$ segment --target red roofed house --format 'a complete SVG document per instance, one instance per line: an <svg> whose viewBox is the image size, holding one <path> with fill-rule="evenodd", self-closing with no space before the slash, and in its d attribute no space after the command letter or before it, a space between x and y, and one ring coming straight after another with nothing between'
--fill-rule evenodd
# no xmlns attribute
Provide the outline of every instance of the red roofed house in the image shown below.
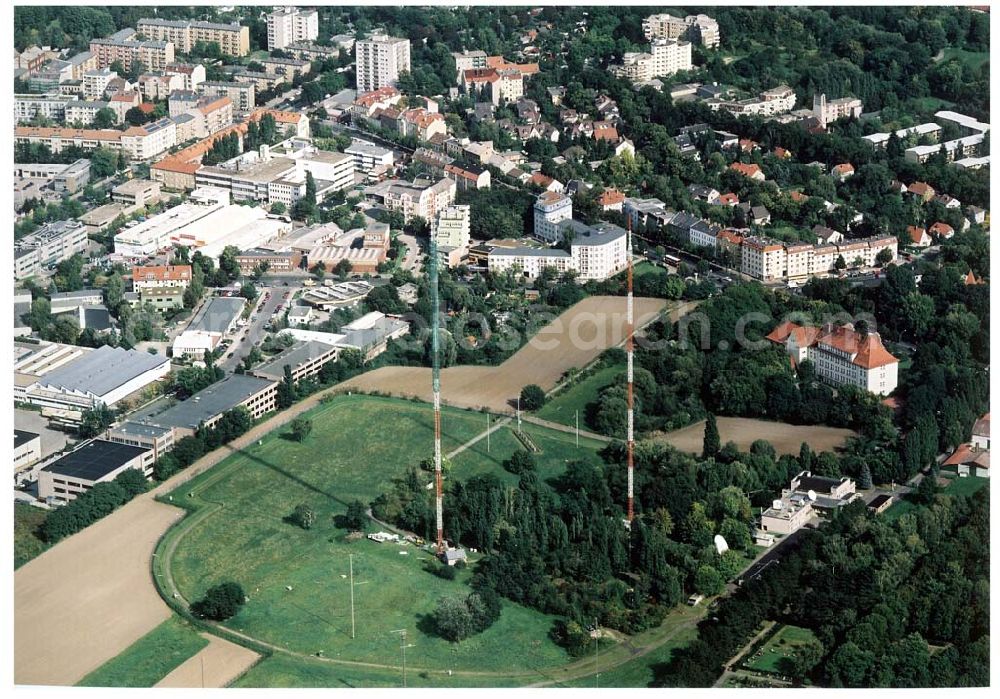
<svg viewBox="0 0 1000 699"><path fill-rule="evenodd" d="M740 139L738 144L741 151L745 153L751 152L759 147L758 143L750 139Z"/></svg>
<svg viewBox="0 0 1000 699"><path fill-rule="evenodd" d="M910 225L907 228L907 234L912 246L923 248L929 247L932 241L925 228Z"/></svg>
<svg viewBox="0 0 1000 699"><path fill-rule="evenodd" d="M727 250L732 252L738 255L740 247L743 241L743 237L735 231L731 229L724 229L717 234L716 239L716 246L720 251Z"/></svg>
<svg viewBox="0 0 1000 699"><path fill-rule="evenodd" d="M916 196L922 200L922 202L927 202L934 196L936 192L929 184L922 182L915 182L907 187L908 192Z"/></svg>
<svg viewBox="0 0 1000 699"><path fill-rule="evenodd" d="M960 476L971 475L988 478L990 462L990 413L986 413L973 425L971 442L959 445L951 456L943 462L943 466L953 466Z"/></svg>
<svg viewBox="0 0 1000 699"><path fill-rule="evenodd" d="M619 139L619 135L616 128L610 122L604 121L595 121L593 124L593 136L594 140L605 140L613 143L617 143Z"/></svg>
<svg viewBox="0 0 1000 699"><path fill-rule="evenodd" d="M971 269L964 279L964 285L980 285L985 284L985 281L977 277Z"/></svg>
<svg viewBox="0 0 1000 699"><path fill-rule="evenodd" d="M854 174L855 170L853 165L849 163L843 163L835 166L832 170L833 176L842 182Z"/></svg>
<svg viewBox="0 0 1000 699"><path fill-rule="evenodd" d="M731 193L720 194L711 204L733 207L739 204L739 197L734 193L730 192Z"/></svg>
<svg viewBox="0 0 1000 699"><path fill-rule="evenodd" d="M789 159L792 157L792 153L786 149L780 146L774 148L773 153L774 156L780 159Z"/></svg>
<svg viewBox="0 0 1000 699"><path fill-rule="evenodd" d="M622 211L625 195L621 192L615 189L607 189L598 197L598 202L601 206L603 211L607 211L612 210L620 212Z"/></svg>
<svg viewBox="0 0 1000 699"><path fill-rule="evenodd" d="M789 192L789 197L795 202L799 203L803 203L809 199L809 196L802 193L802 192L793 190Z"/></svg>
<svg viewBox="0 0 1000 699"><path fill-rule="evenodd" d="M760 181L764 181L766 178L760 167L755 164L748 164L737 162L730 165L730 169L744 176Z"/></svg>
<svg viewBox="0 0 1000 699"><path fill-rule="evenodd" d="M768 340L783 346L796 363L808 358L815 366L817 375L834 385L853 385L880 395L887 395L896 388L898 380L898 360L885 349L877 333L860 334L851 325L835 326L829 323L821 328L802 326L786 321L779 325L767 336Z"/></svg>
<svg viewBox="0 0 1000 699"><path fill-rule="evenodd" d="M564 185L560 182L538 171L531 175L530 182L539 186L547 191L561 193L564 189Z"/></svg>
<svg viewBox="0 0 1000 699"><path fill-rule="evenodd" d="M949 239L954 236L954 229L949 224L942 222L936 222L928 229L928 233L938 236L943 239Z"/></svg>
<svg viewBox="0 0 1000 699"><path fill-rule="evenodd" d="M133 287L134 291L138 291L155 288L186 288L192 281L192 267L188 265L173 265L171 266L135 266L132 271Z"/></svg>

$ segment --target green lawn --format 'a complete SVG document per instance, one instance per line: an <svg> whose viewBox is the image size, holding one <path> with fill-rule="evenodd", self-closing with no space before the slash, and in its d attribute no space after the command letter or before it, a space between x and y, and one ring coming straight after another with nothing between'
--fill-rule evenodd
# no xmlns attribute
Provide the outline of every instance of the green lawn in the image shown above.
<svg viewBox="0 0 1000 699"><path fill-rule="evenodd" d="M201 650L208 642L186 621L173 614L169 619L138 640L123 652L86 676L78 685L89 687L152 687L174 669Z"/></svg>
<svg viewBox="0 0 1000 699"><path fill-rule="evenodd" d="M610 688L608 687L629 688L649 687L654 679L653 666L670 661L674 651L687 646L698 637L697 627L692 625L679 630L675 636L658 648L646 655L633 659L606 671L600 671L599 678L593 674L579 679L557 685L563 687L587 688L591 687ZM600 668L596 663L600 661L599 657L595 660L595 667Z"/></svg>
<svg viewBox="0 0 1000 699"><path fill-rule="evenodd" d="M941 475L951 478L949 484L941 489L940 493L945 495L960 496L971 496L989 485L989 479L972 476L962 478L945 474ZM908 513L912 512L922 506L916 503L907 495L893 503L883 516L887 521L893 521Z"/></svg>
<svg viewBox="0 0 1000 699"><path fill-rule="evenodd" d="M643 261L634 266L633 273L636 279L647 275L660 276L666 276L669 274L668 270L661 266L652 263L648 261Z"/></svg>
<svg viewBox="0 0 1000 699"><path fill-rule="evenodd" d="M601 368L582 380L552 397L546 403L536 414L539 418L571 426L575 425L576 412L579 411L580 429L590 429L585 423L586 406L590 403L596 401L601 391L611 384L616 375L624 371L624 366L616 365Z"/></svg>
<svg viewBox="0 0 1000 699"><path fill-rule="evenodd" d="M548 429L523 422L522 427L541 451L535 454L538 475L545 481L564 473L568 461L585 460L598 465L602 463L600 457L596 453L604 444L581 437L579 449L575 444L575 435ZM471 476L486 473L493 473L512 485L517 483L519 477L504 470L501 464L516 451L524 449L523 443L514 435L515 423L491 434L489 443L483 439L453 459L453 475L463 480Z"/></svg>
<svg viewBox="0 0 1000 699"><path fill-rule="evenodd" d="M14 565L15 569L39 555L48 548L48 544L41 539L37 534L38 527L43 523L47 515L47 511L24 503L15 503L14 512Z"/></svg>
<svg viewBox="0 0 1000 699"><path fill-rule="evenodd" d="M297 658L282 654L266 658L238 679L232 686L238 688L381 688L402 687L401 654L397 648L395 661L399 667L382 670L337 664L317 660ZM486 676L448 675L446 671L429 672L411 669L411 649L407 650L407 687L450 687L457 688L480 687L516 687L525 683L524 679L490 675ZM541 680L542 676L528 677L527 682Z"/></svg>
<svg viewBox="0 0 1000 699"><path fill-rule="evenodd" d="M785 625L767 641L755 657L744 663L744 667L753 670L782 674L786 674L785 664L792 656L796 647L816 638L814 633L810 629L789 625Z"/></svg>
<svg viewBox="0 0 1000 699"><path fill-rule="evenodd" d="M947 61L953 58L957 59L962 63L969 66L974 69L977 69L985 63L989 62L990 57L988 52L976 52L955 48L943 49L942 61Z"/></svg>
<svg viewBox="0 0 1000 699"><path fill-rule="evenodd" d="M292 651L312 655L322 650L324 657L391 665L398 663L400 639L394 630L407 629L407 664L415 669L517 672L565 663L568 656L547 637L555 618L506 602L500 619L488 631L455 645L422 631L422 620L443 596L466 596L471 572L466 570L453 582L426 573L421 566L432 555L411 545L379 544L366 540L347 542L332 521L355 498L368 502L386 489L391 479L432 452L433 416L428 404L358 395L339 397L308 412L314 429L302 445L274 433L176 490L170 497L195 511L189 531L184 528L172 562L172 573L184 598L198 599L207 587L227 578L241 582L250 600L226 626ZM521 445L507 429L492 437L488 456L484 440L455 458L454 473L461 477L490 470L505 474L497 464ZM484 414L447 408L443 412L444 450L448 452L485 429ZM543 451L539 456L541 475L555 474L570 453L564 435L532 426L529 430ZM292 684L279 662L272 658L240 683ZM307 502L317 511L316 525L308 532L283 521L297 504ZM355 582L356 639L350 637L348 554L353 554ZM578 456L597 459L592 445L582 445ZM327 669L315 669L327 678Z"/></svg>

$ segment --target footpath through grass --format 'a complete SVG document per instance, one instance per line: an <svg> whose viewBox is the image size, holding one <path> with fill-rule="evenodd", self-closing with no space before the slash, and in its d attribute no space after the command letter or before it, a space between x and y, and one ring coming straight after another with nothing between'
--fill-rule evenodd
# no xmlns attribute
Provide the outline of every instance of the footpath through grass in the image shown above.
<svg viewBox="0 0 1000 699"><path fill-rule="evenodd" d="M567 663L567 654L548 638L555 618L505 601L500 619L486 632L454 645L430 633L428 617L442 596L466 597L471 570L464 570L455 581L446 581L422 569L433 555L412 545L380 544L364 539L349 542L334 521L354 498L366 504L388 488L391 480L432 453L433 415L428 404L379 397L342 395L306 413L314 427L303 443L291 441L277 431L174 491L169 497L194 512L166 536L177 547L170 561L171 573L183 597L189 601L200 598L208 587L226 579L241 583L250 600L226 627L295 653L395 667L400 661L400 629L407 630L407 664L416 674L421 670L524 674ZM508 428L491 437L489 456L484 439L455 458L455 478L488 471L506 474L497 464L521 446ZM539 458L541 476L556 475L570 457L597 458L590 444L572 447L573 436L531 426L530 431L543 451ZM484 414L447 408L443 411L444 451L448 453L485 429ZM240 681L270 684L269 666L278 685L293 684L281 670L282 663L271 659ZM284 520L300 502L309 504L317 514L314 527L306 531ZM356 638L351 638L349 554L354 563Z"/></svg>
<svg viewBox="0 0 1000 699"><path fill-rule="evenodd" d="M152 687L177 667L200 651L208 643L191 624L173 614L169 619L161 624L131 645L126 650L83 678L76 686L95 687Z"/></svg>

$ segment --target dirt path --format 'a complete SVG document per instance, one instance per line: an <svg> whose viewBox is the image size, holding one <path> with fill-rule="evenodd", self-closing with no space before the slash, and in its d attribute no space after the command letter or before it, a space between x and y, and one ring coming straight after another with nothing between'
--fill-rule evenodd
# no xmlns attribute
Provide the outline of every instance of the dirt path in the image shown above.
<svg viewBox="0 0 1000 699"><path fill-rule="evenodd" d="M522 420L534 424L558 431L576 435L576 428L558 423L546 420L530 415L522 415ZM581 429L578 434L583 438L609 444L613 440L607 436Z"/></svg>
<svg viewBox="0 0 1000 699"><path fill-rule="evenodd" d="M256 652L213 635L201 634L210 642L207 646L173 670L156 684L155 687L178 688L225 687L252 666L260 657Z"/></svg>
<svg viewBox="0 0 1000 699"><path fill-rule="evenodd" d="M444 404L475 409L486 407L497 412L511 413L511 403L525 385L536 384L547 392L555 387L567 370L587 365L606 349L623 344L625 337L625 299L621 297L589 297L566 311L540 330L526 344L500 366L461 366L445 368L440 376ZM376 391L431 401L431 370L427 368L390 366L362 374L341 385L343 390ZM636 327L640 328L655 320L667 305L663 299L637 298L634 303Z"/></svg>
<svg viewBox="0 0 1000 699"><path fill-rule="evenodd" d="M742 450L747 451L756 439L765 439L773 445L777 454L799 455L802 442L808 443L814 452L832 451L843 446L847 439L858 434L852 430L821 425L797 425L747 418L717 417L717 423L722 445L731 440ZM681 429L667 433L657 433L650 435L650 439L667 443L682 451L693 453L702 453L705 421L702 421Z"/></svg>

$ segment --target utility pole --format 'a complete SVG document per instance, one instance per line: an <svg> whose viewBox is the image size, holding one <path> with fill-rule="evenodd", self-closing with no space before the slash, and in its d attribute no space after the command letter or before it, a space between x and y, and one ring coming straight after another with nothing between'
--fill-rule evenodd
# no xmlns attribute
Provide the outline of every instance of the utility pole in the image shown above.
<svg viewBox="0 0 1000 699"><path fill-rule="evenodd" d="M521 421L520 402L520 398L518 395L517 400L517 412L516 410L518 432L521 433Z"/></svg>
<svg viewBox="0 0 1000 699"><path fill-rule="evenodd" d="M407 687L406 678L406 666L405 651L407 647L412 647L412 644L408 645L406 643L406 639L407 629L401 629L390 632L391 633L396 633L400 634L401 640L402 668L402 676L403 688Z"/></svg>
<svg viewBox="0 0 1000 699"><path fill-rule="evenodd" d="M577 409L575 412L576 437L575 444L578 449L579 447L579 412Z"/></svg>
<svg viewBox="0 0 1000 699"><path fill-rule="evenodd" d="M350 576L350 592L351 614L351 638L355 639L355 618L354 595L353 559L353 554L349 554Z"/></svg>
<svg viewBox="0 0 1000 699"><path fill-rule="evenodd" d="M594 631L595 635L595 688L599 688L599 635L600 637L598 621L599 620L595 619Z"/></svg>

